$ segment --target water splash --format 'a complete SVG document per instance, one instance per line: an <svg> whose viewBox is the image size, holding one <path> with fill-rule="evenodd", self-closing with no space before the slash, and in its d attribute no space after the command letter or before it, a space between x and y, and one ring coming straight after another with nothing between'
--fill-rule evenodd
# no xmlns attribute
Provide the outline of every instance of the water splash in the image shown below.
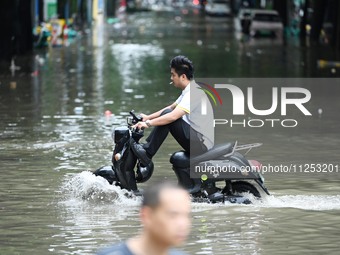
<svg viewBox="0 0 340 255"><path fill-rule="evenodd" d="M117 186L111 185L103 178L95 175L88 171L83 171L83 172L66 177L61 187L61 191L64 195L63 197L65 201L75 202L75 200L81 203L83 202L111 204L117 204L127 206L138 206L140 203L140 198L132 196L128 191L124 190ZM263 208L293 208L305 210L313 210L317 211L328 210L340 210L340 195L279 195L263 196L260 200L249 194L241 194L250 200L253 204L247 205L232 204L227 201L224 205L220 204L193 203L193 210L198 211L206 209L213 206L224 207L230 206L249 207L249 210Z"/></svg>
<svg viewBox="0 0 340 255"><path fill-rule="evenodd" d="M328 210L340 210L340 195L272 195L263 198L262 200L253 201L253 206L259 207L270 208L295 208L305 210L313 210L317 211Z"/></svg>
<svg viewBox="0 0 340 255"><path fill-rule="evenodd" d="M96 203L107 203L122 204L132 206L138 205L140 202L140 198L134 197L131 193L126 190L124 190L119 187L114 185L110 185L104 178L95 175L88 171L83 171L83 172L66 177L61 186L61 191L64 196L64 200L74 201L74 200L91 202Z"/></svg>
<svg viewBox="0 0 340 255"><path fill-rule="evenodd" d="M237 209L243 210L245 207L247 211L258 210L262 208L292 208L304 210L321 211L336 210L340 210L340 195L276 195L264 196L260 199L259 199L248 193L243 193L239 194L245 197L252 202L249 204L237 204L228 202L222 203L211 204L207 203L193 203L193 211L196 212L213 208L222 208L233 207L233 209Z"/></svg>

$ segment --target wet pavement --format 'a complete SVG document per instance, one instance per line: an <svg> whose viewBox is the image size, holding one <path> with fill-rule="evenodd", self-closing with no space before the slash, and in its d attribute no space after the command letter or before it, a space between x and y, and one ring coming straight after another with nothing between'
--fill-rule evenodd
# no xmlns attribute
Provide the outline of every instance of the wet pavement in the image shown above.
<svg viewBox="0 0 340 255"><path fill-rule="evenodd" d="M94 27L93 31L65 47L37 50L33 54L15 59L15 64L20 67L13 77L8 67L2 67L0 75L0 229L1 254L92 254L100 248L127 238L139 232L138 200L127 199L121 191L87 172L109 163L113 144L110 136L113 125L123 124L128 111L134 109L139 112L151 112L175 100L180 92L170 86L169 61L174 55L185 54L194 61L197 77L339 77L339 69L317 69L317 59L337 59L337 54L327 47L301 47L298 39L282 40L269 38L243 39L231 18L214 18L202 16L198 10L189 10L188 14L180 11L164 13L147 12L130 15L111 25ZM183 249L190 254L338 254L339 248L338 238L340 201L339 178L275 178L269 175L265 182L273 195L249 206L235 205L214 205L194 204L193 232ZM309 88L317 95L313 111L323 108L324 114L321 120L317 115L303 127L294 131L270 130L229 129L224 138L244 142L263 142L264 146L258 149L251 155L266 163L304 162L313 158L319 161L338 163L339 126L338 103L339 87L323 89L314 85ZM165 179L175 180L169 161L170 154L180 148L170 137L155 158L155 172L149 184ZM110 110L114 116L104 117L105 110Z"/></svg>

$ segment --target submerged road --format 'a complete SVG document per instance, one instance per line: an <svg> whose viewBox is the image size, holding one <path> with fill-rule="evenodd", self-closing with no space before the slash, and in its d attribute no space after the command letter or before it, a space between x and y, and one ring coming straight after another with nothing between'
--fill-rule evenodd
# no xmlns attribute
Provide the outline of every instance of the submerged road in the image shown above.
<svg viewBox="0 0 340 255"><path fill-rule="evenodd" d="M125 198L122 192L86 171L110 164L112 145L110 135L113 125L124 123L127 112L132 109L147 113L174 101L180 92L170 85L169 61L174 55L185 54L194 61L197 77L251 78L298 77L337 77L339 70L329 68L317 69L317 59L330 59L336 54L327 48L305 48L300 46L298 39L283 40L270 38L242 39L232 18L214 18L202 16L196 9L187 12L149 13L132 14L111 25L97 25L92 31L66 46L36 51L31 55L15 59L16 68L13 76L7 67L1 69L0 78L0 236L1 254L94 254L99 248L126 239L139 231L138 209L139 201ZM186 245L182 248L190 254L322 254L339 254L340 205L339 173L330 175L326 179L316 175L272 175L265 175L266 185L273 195L250 206L193 204L193 230ZM303 118L299 115L293 116L302 124L293 129L264 127L257 129L226 125L218 127L219 141L262 142L263 146L250 152L249 157L257 159L265 165L295 164L315 162L338 164L340 138L339 99L340 88L335 79L331 83L322 80L307 85L313 99L309 106L313 117ZM170 137L154 159L155 172L149 184L165 179L176 180L169 162L170 154L180 148ZM268 93L264 86L255 88L266 98ZM103 115L109 109L114 115L109 119ZM230 121L231 115L222 117Z"/></svg>

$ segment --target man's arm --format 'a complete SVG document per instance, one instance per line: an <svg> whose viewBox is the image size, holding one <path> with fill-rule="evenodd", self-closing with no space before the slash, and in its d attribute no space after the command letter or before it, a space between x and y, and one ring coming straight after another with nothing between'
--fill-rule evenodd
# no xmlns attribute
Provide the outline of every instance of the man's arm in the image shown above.
<svg viewBox="0 0 340 255"><path fill-rule="evenodd" d="M139 122L133 126L131 127L138 128L148 128L150 124L152 126L162 126L173 122L180 118L187 113L187 112L182 109L178 107L174 107L176 108L170 112L166 114L155 118L151 120L149 120L149 125L146 124L145 122Z"/></svg>
<svg viewBox="0 0 340 255"><path fill-rule="evenodd" d="M175 107L171 112L161 116L157 117L148 121L151 126L162 126L173 122L180 118L187 113L179 107Z"/></svg>
<svg viewBox="0 0 340 255"><path fill-rule="evenodd" d="M157 118L158 118L165 109L169 109L174 110L176 107L176 103L174 103L156 112L149 115L141 114L141 115L143 119L143 121L150 120Z"/></svg>

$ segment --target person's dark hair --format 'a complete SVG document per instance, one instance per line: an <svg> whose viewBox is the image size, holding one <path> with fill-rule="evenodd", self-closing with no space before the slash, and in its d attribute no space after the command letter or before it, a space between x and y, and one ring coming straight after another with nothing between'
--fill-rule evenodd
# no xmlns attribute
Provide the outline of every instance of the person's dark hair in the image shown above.
<svg viewBox="0 0 340 255"><path fill-rule="evenodd" d="M171 182L161 182L150 186L144 190L143 195L143 197L141 206L143 207L147 206L148 207L156 208L160 203L160 196L161 192L168 189L181 190L187 191L184 188L175 183Z"/></svg>
<svg viewBox="0 0 340 255"><path fill-rule="evenodd" d="M194 67L192 61L187 58L187 57L181 55L174 57L170 62L170 67L174 69L176 73L180 76L183 74L185 74L188 79L190 80L193 78L194 72Z"/></svg>

